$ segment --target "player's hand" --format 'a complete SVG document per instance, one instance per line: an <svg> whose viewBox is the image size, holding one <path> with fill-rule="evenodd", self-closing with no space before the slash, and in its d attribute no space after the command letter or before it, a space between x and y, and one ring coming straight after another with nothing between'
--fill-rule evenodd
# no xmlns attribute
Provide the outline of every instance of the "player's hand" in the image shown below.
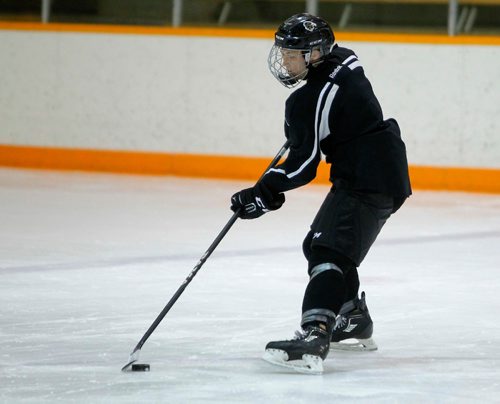
<svg viewBox="0 0 500 404"><path fill-rule="evenodd" d="M258 183L256 186L241 191L234 194L231 199L231 209L235 212L239 210L239 217L242 219L255 219L270 211L279 209L285 201L285 196L283 193L273 196L265 187Z"/></svg>

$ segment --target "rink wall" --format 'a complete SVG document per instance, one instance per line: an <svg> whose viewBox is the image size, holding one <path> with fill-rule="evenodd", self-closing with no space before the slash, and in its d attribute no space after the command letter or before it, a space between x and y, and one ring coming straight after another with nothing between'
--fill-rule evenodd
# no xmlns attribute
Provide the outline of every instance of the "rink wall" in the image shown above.
<svg viewBox="0 0 500 404"><path fill-rule="evenodd" d="M272 43L272 31L252 30L169 28L9 23L0 23L0 75L2 82L0 100L0 165L8 166L231 178L255 179L284 141L282 133L284 102L290 91L279 85L267 70L267 54ZM337 42L356 51L388 117L397 117L407 146L414 188L500 192L500 82L497 75L500 62L500 37L461 37L339 33ZM322 164L317 181L328 182L327 167Z"/></svg>

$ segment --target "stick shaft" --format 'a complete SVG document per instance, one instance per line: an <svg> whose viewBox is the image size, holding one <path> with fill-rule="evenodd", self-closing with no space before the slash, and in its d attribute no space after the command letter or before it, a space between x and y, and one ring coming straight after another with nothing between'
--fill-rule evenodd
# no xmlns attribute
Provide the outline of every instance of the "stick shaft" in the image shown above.
<svg viewBox="0 0 500 404"><path fill-rule="evenodd" d="M240 212L236 211L229 220L206 251L178 289L161 312L154 321L133 350L132 355L141 349L144 344L173 306L189 284L228 232L238 218ZM257 183L260 182L268 170L274 167L284 155L290 146L290 142L287 140L258 180Z"/></svg>

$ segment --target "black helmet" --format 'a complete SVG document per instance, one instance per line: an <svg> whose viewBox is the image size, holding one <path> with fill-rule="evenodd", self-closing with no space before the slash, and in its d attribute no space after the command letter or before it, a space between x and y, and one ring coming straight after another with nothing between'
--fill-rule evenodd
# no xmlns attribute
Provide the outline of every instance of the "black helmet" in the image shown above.
<svg viewBox="0 0 500 404"><path fill-rule="evenodd" d="M275 45L288 49L311 50L314 48L319 48L322 56L330 53L331 48L335 40L333 32L331 28L327 22L321 18L305 13L292 16L282 23L275 34Z"/></svg>
<svg viewBox="0 0 500 404"><path fill-rule="evenodd" d="M300 82L302 75L291 76L283 65L281 53L282 49L301 50L305 59L307 65L309 65L309 61L312 51L316 49L320 52L320 60L329 54L335 42L335 38L332 30L329 24L321 18L305 13L292 16L282 23L275 34L275 41L268 58L269 67L273 75L283 84L288 87L292 87Z"/></svg>

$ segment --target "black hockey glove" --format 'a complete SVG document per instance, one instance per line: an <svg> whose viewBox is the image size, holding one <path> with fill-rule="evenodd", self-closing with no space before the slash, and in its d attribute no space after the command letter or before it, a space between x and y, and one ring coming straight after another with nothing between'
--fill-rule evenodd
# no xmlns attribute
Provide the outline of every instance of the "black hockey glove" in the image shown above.
<svg viewBox="0 0 500 404"><path fill-rule="evenodd" d="M258 184L251 188L245 189L233 195L231 199L231 209L235 212L240 209L239 217L242 219L255 219L270 211L279 209L285 201L285 196L283 193L273 196L270 191L261 184Z"/></svg>

